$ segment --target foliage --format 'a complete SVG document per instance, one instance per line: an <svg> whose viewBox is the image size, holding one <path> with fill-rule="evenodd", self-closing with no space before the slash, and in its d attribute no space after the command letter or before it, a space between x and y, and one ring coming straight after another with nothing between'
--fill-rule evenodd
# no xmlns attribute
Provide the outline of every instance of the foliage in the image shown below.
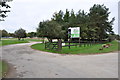
<svg viewBox="0 0 120 80"><path fill-rule="evenodd" d="M15 34L13 33L9 33L9 37L15 37Z"/></svg>
<svg viewBox="0 0 120 80"><path fill-rule="evenodd" d="M109 8L106 8L106 6L97 4L95 4L94 6L93 4L93 8L92 6L89 11L91 12L88 13L83 10L79 10L75 15L73 8L70 12L67 8L65 13L64 14L62 10L61 9L58 13L56 12L54 13L52 19L49 21L44 21L39 23L39 27L37 29L37 34L40 36L49 38L53 39L54 38L60 38L66 40L68 39L68 28L71 27L80 27L80 32L81 30L80 36L81 34L81 39L95 39L100 40L107 39L109 34L114 34L112 26L115 19L116 18L112 18L112 19L110 22L108 19L110 12L109 13ZM62 35L61 37L61 34L64 34L64 36ZM60 33L63 32L65 33ZM58 27L59 26L61 27Z"/></svg>
<svg viewBox="0 0 120 80"><path fill-rule="evenodd" d="M38 36L47 37L49 42L52 42L52 39L58 39L58 50L61 50L61 44L62 46L61 41L61 39L65 37L64 34L65 36L65 32L66 31L62 30L62 26L54 20L50 20L52 21L48 21L40 22L39 27L37 29ZM56 20L58 20L57 17ZM40 34L40 35L39 36L39 34ZM44 44L44 41L43 42Z"/></svg>
<svg viewBox="0 0 120 80"><path fill-rule="evenodd" d="M52 20L58 22L60 24L64 23L63 22L63 15L64 15L62 10L61 10L57 13L58 12L54 13Z"/></svg>
<svg viewBox="0 0 120 80"><path fill-rule="evenodd" d="M27 37L31 37L30 38L36 37L36 32L29 32L28 34L27 32Z"/></svg>
<svg viewBox="0 0 120 80"><path fill-rule="evenodd" d="M6 30L2 30L2 37L8 37L9 35L7 31Z"/></svg>
<svg viewBox="0 0 120 80"><path fill-rule="evenodd" d="M70 12L69 13L68 9L66 9L66 13L64 14L63 21L65 22L69 22Z"/></svg>
<svg viewBox="0 0 120 80"><path fill-rule="evenodd" d="M14 34L15 34L15 35L18 39L19 41L21 38L25 38L26 36L26 31L24 29L20 28L21 29L16 30Z"/></svg>
<svg viewBox="0 0 120 80"><path fill-rule="evenodd" d="M112 41L116 39L116 40L120 40L120 35L113 34L109 34L108 37L109 40Z"/></svg>
<svg viewBox="0 0 120 80"><path fill-rule="evenodd" d="M64 30L62 30L62 26L55 21L43 21L45 22L40 22L39 25L38 29L37 27L37 32L38 36L47 37L49 40L54 39L60 39L64 37Z"/></svg>
<svg viewBox="0 0 120 80"><path fill-rule="evenodd" d="M112 20L110 21L108 21L109 13L110 15L109 8L105 8L107 7L103 5L97 5L95 4L94 6L90 8L90 14L89 12L90 22L90 26L93 30L94 28L94 33L93 31L95 38L101 39L99 40L104 39L107 37L107 33L113 34L112 28L113 22L115 19L116 18L112 18Z"/></svg>
<svg viewBox="0 0 120 80"><path fill-rule="evenodd" d="M4 21L4 18L7 17L6 13L11 11L9 10L7 10L8 8L12 8L6 3L11 1L13 0L0 0L0 9L1 7L0 11L0 21ZM5 9L2 9L2 7L5 8L7 9L5 11Z"/></svg>
<svg viewBox="0 0 120 80"><path fill-rule="evenodd" d="M115 35L116 40L120 40L120 35Z"/></svg>

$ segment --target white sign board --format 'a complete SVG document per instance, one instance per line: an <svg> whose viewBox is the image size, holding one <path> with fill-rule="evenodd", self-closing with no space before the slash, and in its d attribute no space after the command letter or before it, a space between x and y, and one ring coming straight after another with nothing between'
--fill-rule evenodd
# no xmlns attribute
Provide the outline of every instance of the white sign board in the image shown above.
<svg viewBox="0 0 120 80"><path fill-rule="evenodd" d="M65 43L62 43L62 46L65 46Z"/></svg>
<svg viewBox="0 0 120 80"><path fill-rule="evenodd" d="M80 36L80 27L73 27L71 28L71 27L67 29L71 29L71 33L70 37L73 38L79 38Z"/></svg>

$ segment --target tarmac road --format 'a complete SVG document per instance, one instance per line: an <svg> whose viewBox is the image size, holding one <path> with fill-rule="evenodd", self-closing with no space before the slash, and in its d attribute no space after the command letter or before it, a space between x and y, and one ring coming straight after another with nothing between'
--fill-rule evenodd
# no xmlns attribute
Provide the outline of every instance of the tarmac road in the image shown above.
<svg viewBox="0 0 120 80"><path fill-rule="evenodd" d="M118 52L109 53L105 54L89 55L64 55L56 54L45 52L40 51L29 48L31 47L29 46L38 42L30 42L32 43L27 43L17 44L0 47L0 50L2 47L2 56L0 56L4 60L13 65L14 69L16 69L16 71L11 73L15 76L8 76L11 78L16 78L14 77L23 78L118 78Z"/></svg>

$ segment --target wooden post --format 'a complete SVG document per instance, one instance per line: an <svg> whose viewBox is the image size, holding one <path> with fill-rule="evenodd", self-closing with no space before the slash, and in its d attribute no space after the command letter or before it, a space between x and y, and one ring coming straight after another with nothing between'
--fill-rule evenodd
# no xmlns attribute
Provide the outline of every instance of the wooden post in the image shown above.
<svg viewBox="0 0 120 80"><path fill-rule="evenodd" d="M44 43L44 37L42 37L42 43Z"/></svg>
<svg viewBox="0 0 120 80"><path fill-rule="evenodd" d="M62 50L62 43L61 39L58 39L58 50L57 48L58 51Z"/></svg>
<svg viewBox="0 0 120 80"><path fill-rule="evenodd" d="M80 41L80 36L79 39L79 48L81 46Z"/></svg>
<svg viewBox="0 0 120 80"><path fill-rule="evenodd" d="M69 50L70 48L70 37L69 39Z"/></svg>
<svg viewBox="0 0 120 80"><path fill-rule="evenodd" d="M46 41L45 43L45 50L46 48Z"/></svg>

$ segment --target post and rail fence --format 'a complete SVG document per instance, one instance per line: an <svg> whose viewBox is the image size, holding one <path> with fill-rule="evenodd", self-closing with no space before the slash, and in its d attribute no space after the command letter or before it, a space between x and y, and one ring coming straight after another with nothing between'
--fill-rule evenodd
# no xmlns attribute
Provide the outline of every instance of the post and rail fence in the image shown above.
<svg viewBox="0 0 120 80"><path fill-rule="evenodd" d="M103 44L109 41L82 41L82 39L79 43L79 41L66 41L62 42L62 45L64 42L64 45L61 46L64 47L68 47L70 50L71 45L72 46L78 47L77 46L81 47L81 46L85 47L90 46L97 44L103 43ZM45 49L52 50L57 50L58 48L58 42L45 42Z"/></svg>

